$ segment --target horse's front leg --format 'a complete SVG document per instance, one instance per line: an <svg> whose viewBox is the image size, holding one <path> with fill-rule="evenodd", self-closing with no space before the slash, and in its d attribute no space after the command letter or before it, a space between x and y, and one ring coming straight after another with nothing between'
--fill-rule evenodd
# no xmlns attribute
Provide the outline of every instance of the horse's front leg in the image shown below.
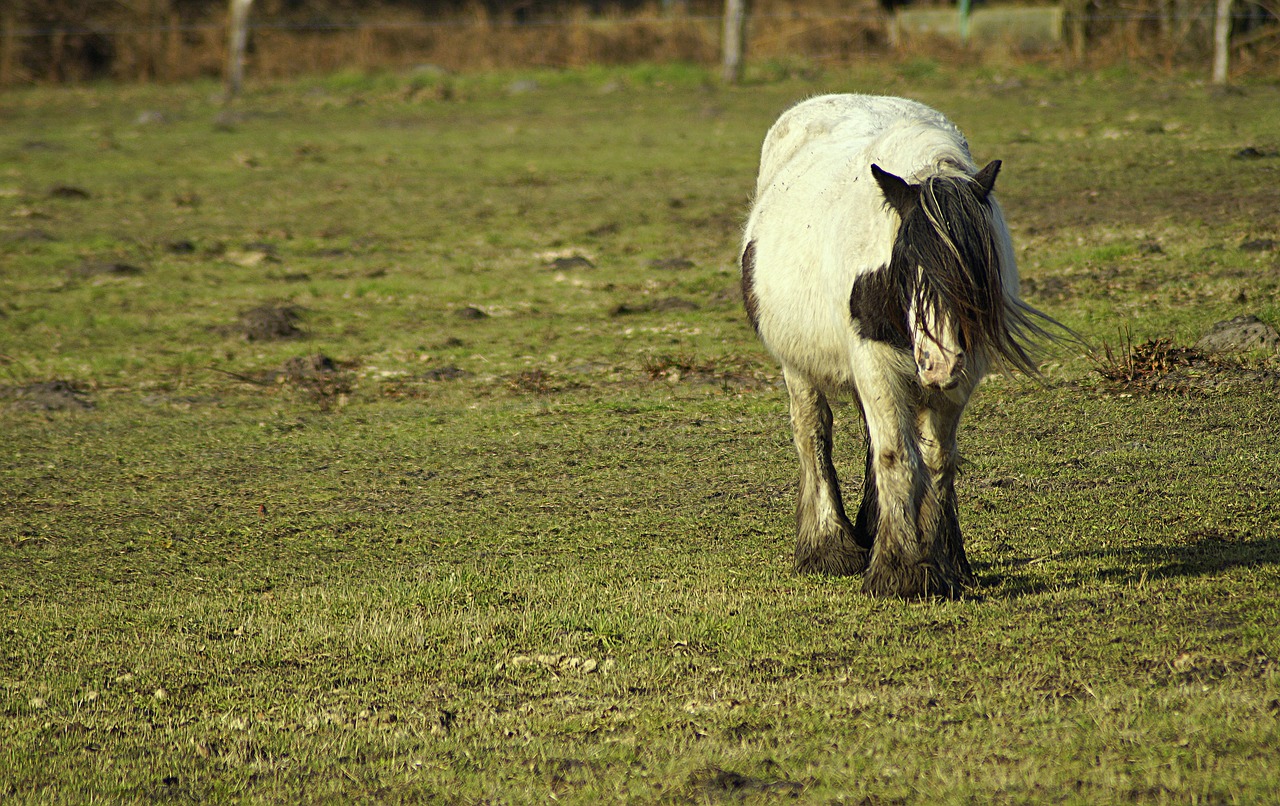
<svg viewBox="0 0 1280 806"><path fill-rule="evenodd" d="M921 392L911 376L885 372L859 378L859 393L868 430L867 486L858 525L874 534L874 545L862 590L871 595L911 598L957 595L965 584L963 576L936 542L937 530L925 521L934 521L939 510L930 469L922 453L916 417Z"/></svg>
<svg viewBox="0 0 1280 806"><path fill-rule="evenodd" d="M819 573L835 575L851 575L861 573L868 563L868 551L855 542L852 527L846 515L837 476L832 459L832 413L824 394L799 373L784 368L784 374L789 394L792 431L800 465L799 493L796 513L797 535L795 566L801 573Z"/></svg>
<svg viewBox="0 0 1280 806"><path fill-rule="evenodd" d="M933 535L932 553L948 575L954 578L963 586L973 585L974 576L966 555L959 520L954 484L959 457L956 440L958 425L968 397L967 391L954 390L930 395L918 416L923 458L929 471L932 495L926 496L919 518L919 525L923 536Z"/></svg>

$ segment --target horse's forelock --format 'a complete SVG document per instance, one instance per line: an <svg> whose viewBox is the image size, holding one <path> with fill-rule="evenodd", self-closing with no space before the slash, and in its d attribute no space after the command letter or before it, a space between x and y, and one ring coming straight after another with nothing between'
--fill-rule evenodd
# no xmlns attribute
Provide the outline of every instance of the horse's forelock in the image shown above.
<svg viewBox="0 0 1280 806"><path fill-rule="evenodd" d="M1001 253L989 203L976 182L966 175L941 175L928 178L922 183L920 203L902 224L894 251L898 263L894 270L912 272L911 303L920 314L916 323L932 340L939 338L928 329L945 315L961 340L964 349L1000 357L1013 365L1032 373L1036 365L1028 351L1028 335L1041 332L1027 314L1031 309L1010 304L1004 295Z"/></svg>

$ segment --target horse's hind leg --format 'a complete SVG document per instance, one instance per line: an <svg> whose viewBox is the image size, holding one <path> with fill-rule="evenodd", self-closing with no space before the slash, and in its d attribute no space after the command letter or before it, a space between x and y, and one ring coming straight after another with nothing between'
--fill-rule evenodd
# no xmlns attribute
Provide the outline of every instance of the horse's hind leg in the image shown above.
<svg viewBox="0 0 1280 806"><path fill-rule="evenodd" d="M796 567L799 572L850 575L862 572L868 563L868 551L855 543L852 527L846 515L832 458L832 413L824 394L798 373L784 369L789 396L793 436L800 463L799 494L796 515L797 524Z"/></svg>

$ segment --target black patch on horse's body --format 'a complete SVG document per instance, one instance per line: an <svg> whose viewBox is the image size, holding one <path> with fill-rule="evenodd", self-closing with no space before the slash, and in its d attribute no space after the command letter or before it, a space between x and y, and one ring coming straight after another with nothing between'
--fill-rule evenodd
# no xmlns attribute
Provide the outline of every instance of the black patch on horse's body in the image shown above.
<svg viewBox="0 0 1280 806"><path fill-rule="evenodd" d="M905 350L911 346L908 330L906 305L910 295L908 282L910 276L891 271L891 267L886 266L859 276L853 284L848 307L852 318L858 324L863 338L885 343Z"/></svg>
<svg viewBox="0 0 1280 806"><path fill-rule="evenodd" d="M754 290L755 252L755 240L747 244L741 258L742 278L741 277L744 305L748 319L754 331L759 335L758 312L758 299Z"/></svg>

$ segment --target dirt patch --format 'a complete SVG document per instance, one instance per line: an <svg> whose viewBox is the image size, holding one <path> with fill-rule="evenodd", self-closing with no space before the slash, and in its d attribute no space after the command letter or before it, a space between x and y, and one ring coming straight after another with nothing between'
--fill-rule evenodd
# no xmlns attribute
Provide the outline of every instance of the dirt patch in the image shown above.
<svg viewBox="0 0 1280 806"><path fill-rule="evenodd" d="M274 374L279 381L296 383L308 381L323 377L327 377L339 371L339 364L326 355L317 353L312 355L295 357L287 360L280 370Z"/></svg>
<svg viewBox="0 0 1280 806"><path fill-rule="evenodd" d="M422 379L435 382L455 380L469 377L473 374L454 365L447 365L428 370L421 375Z"/></svg>
<svg viewBox="0 0 1280 806"><path fill-rule="evenodd" d="M1241 160L1250 160L1272 158L1280 156L1280 152L1272 149L1260 149L1254 146L1248 146L1237 151L1233 156L1234 159Z"/></svg>
<svg viewBox="0 0 1280 806"><path fill-rule="evenodd" d="M1098 265L1092 261L1088 261L1070 276L1054 275L1021 278L1021 292L1024 297L1041 302L1062 303L1077 299L1086 299L1099 294L1107 294L1155 291L1160 286L1152 275L1135 263L1125 262L1107 265ZM1138 253L1147 256L1159 254L1156 250L1162 247L1148 243L1138 244Z"/></svg>
<svg viewBox="0 0 1280 806"><path fill-rule="evenodd" d="M390 378L381 384L380 391L382 397L418 399L427 398L437 393L434 388L439 384L473 378L473 373L455 365L449 364L429 369L417 376ZM510 379L508 385L512 385Z"/></svg>
<svg viewBox="0 0 1280 806"><path fill-rule="evenodd" d="M92 198L92 194L87 190L81 187L67 184L59 184L49 188L48 195L51 199L74 200L86 200Z"/></svg>
<svg viewBox="0 0 1280 806"><path fill-rule="evenodd" d="M794 798L798 798L804 790L803 784L782 780L768 780L746 775L712 766L708 766L691 773L687 783L688 788L695 797L733 797L738 798L753 794L771 794Z"/></svg>
<svg viewBox="0 0 1280 806"><path fill-rule="evenodd" d="M594 269L596 265L589 259L580 255L555 257L546 263L546 267L551 270L560 271Z"/></svg>
<svg viewBox="0 0 1280 806"><path fill-rule="evenodd" d="M259 387L286 388L301 392L325 409L334 403L341 405L354 388L353 365L339 362L325 355L318 353L289 359L279 369L249 374L244 374L222 370L216 370L233 378Z"/></svg>
<svg viewBox="0 0 1280 806"><path fill-rule="evenodd" d="M1084 232L1095 227L1149 227L1160 221L1199 221L1212 228L1244 221L1263 229L1273 228L1280 205L1280 184L1256 181L1237 175L1243 171L1274 170L1268 153L1237 164L1237 174L1229 183L1202 183L1183 186L1178 192L1144 192L1130 187L1103 187L1068 178L1024 190L1008 208L1018 210L1010 219L1024 235L1064 231Z"/></svg>
<svg viewBox="0 0 1280 806"><path fill-rule="evenodd" d="M1026 298L1032 298L1043 301L1062 302L1072 299L1076 294L1069 281L1062 277L1056 276L1047 276L1042 278L1025 277L1021 278L1021 295Z"/></svg>
<svg viewBox="0 0 1280 806"><path fill-rule="evenodd" d="M108 276L124 277L142 275L143 269L133 264L121 261L103 260L86 260L71 270L71 275L75 277Z"/></svg>
<svg viewBox="0 0 1280 806"><path fill-rule="evenodd" d="M711 295L710 300L711 303L718 306L741 306L745 303L742 291L741 282L738 281L724 287Z"/></svg>
<svg viewBox="0 0 1280 806"><path fill-rule="evenodd" d="M693 269L695 265L693 261L687 258L681 257L664 258L651 260L648 266L652 269L667 271L685 271Z"/></svg>
<svg viewBox="0 0 1280 806"><path fill-rule="evenodd" d="M299 307L288 305L264 305L247 310L240 315L237 328L239 332L246 341L269 341L301 338L306 334L299 326L302 312Z"/></svg>
<svg viewBox="0 0 1280 806"><path fill-rule="evenodd" d="M517 373L506 378L506 387L515 392L525 394L543 395L561 392L570 389L579 388L583 385L575 381L564 379L540 369L532 369Z"/></svg>
<svg viewBox="0 0 1280 806"><path fill-rule="evenodd" d="M0 398L10 399L12 408L23 410L38 411L87 410L95 407L83 389L67 381L54 380L43 382L0 388Z"/></svg>
<svg viewBox="0 0 1280 806"><path fill-rule="evenodd" d="M699 310L700 306L691 301L676 297L667 297L650 302L640 303L621 303L611 309L610 315L614 317L653 312L687 312Z"/></svg>
<svg viewBox="0 0 1280 806"><path fill-rule="evenodd" d="M1277 662L1261 653L1256 653L1240 658L1227 658L1207 656L1195 651L1184 651L1171 658L1149 659L1142 661L1139 665L1145 668L1152 681L1158 685L1179 686L1200 685L1234 679L1256 679L1263 678L1274 672Z"/></svg>
<svg viewBox="0 0 1280 806"><path fill-rule="evenodd" d="M278 371L271 373L271 379L277 384L288 385L304 393L314 401L326 405L333 402L340 402L353 391L353 376L349 369L327 356L319 353L291 358Z"/></svg>
<svg viewBox="0 0 1280 806"><path fill-rule="evenodd" d="M1256 239L1247 239L1240 244L1239 249L1244 252L1268 252L1275 251L1277 247L1277 240L1266 238L1260 238Z"/></svg>
<svg viewBox="0 0 1280 806"><path fill-rule="evenodd" d="M650 354L642 359L642 371L651 382L679 383L684 382L700 383L735 389L756 388L768 385L768 380L753 364L741 359L704 360L687 354Z"/></svg>

